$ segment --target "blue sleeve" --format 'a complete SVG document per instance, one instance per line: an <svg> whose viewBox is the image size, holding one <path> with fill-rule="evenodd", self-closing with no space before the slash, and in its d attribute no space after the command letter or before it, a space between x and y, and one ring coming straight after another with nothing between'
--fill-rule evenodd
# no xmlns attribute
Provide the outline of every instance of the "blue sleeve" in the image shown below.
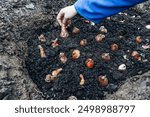
<svg viewBox="0 0 150 117"><path fill-rule="evenodd" d="M98 23L103 19L107 17L122 11L128 9L128 8L133 6L139 3L146 1L147 0L79 0L74 4L75 8L80 15L87 19L96 23Z"/></svg>

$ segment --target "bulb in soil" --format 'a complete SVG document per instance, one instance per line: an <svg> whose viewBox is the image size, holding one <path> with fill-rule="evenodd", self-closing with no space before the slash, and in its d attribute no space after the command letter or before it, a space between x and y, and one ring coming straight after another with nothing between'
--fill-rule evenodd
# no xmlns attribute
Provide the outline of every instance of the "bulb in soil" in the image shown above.
<svg viewBox="0 0 150 117"><path fill-rule="evenodd" d="M78 59L80 56L80 51L78 50L74 50L72 53L72 58L74 59Z"/></svg>
<svg viewBox="0 0 150 117"><path fill-rule="evenodd" d="M83 86L85 84L85 80L83 75L81 73L80 76L80 86Z"/></svg>
<svg viewBox="0 0 150 117"><path fill-rule="evenodd" d="M67 62L67 58L65 54L66 53L61 52L59 55L60 60L62 63L66 63Z"/></svg>
<svg viewBox="0 0 150 117"><path fill-rule="evenodd" d="M42 42L46 42L46 39L44 35L42 34L37 38Z"/></svg>
<svg viewBox="0 0 150 117"><path fill-rule="evenodd" d="M103 26L102 26L99 28L100 32L105 33L107 33L108 32L106 28Z"/></svg>
<svg viewBox="0 0 150 117"><path fill-rule="evenodd" d="M90 24L91 24L91 21L87 20L84 20L85 23Z"/></svg>
<svg viewBox="0 0 150 117"><path fill-rule="evenodd" d="M85 63L87 68L93 68L94 66L94 61L90 58L88 59L87 59Z"/></svg>
<svg viewBox="0 0 150 117"><path fill-rule="evenodd" d="M62 38L68 38L69 36L69 34L66 28L65 27L61 27L61 31L60 36Z"/></svg>
<svg viewBox="0 0 150 117"><path fill-rule="evenodd" d="M109 61L111 58L109 53L103 53L101 56L102 59L106 61Z"/></svg>
<svg viewBox="0 0 150 117"><path fill-rule="evenodd" d="M146 50L149 49L150 49L150 45L143 45L142 48Z"/></svg>
<svg viewBox="0 0 150 117"><path fill-rule="evenodd" d="M53 77L57 77L59 73L64 69L60 68L58 69L57 69L53 71L52 70L52 75Z"/></svg>
<svg viewBox="0 0 150 117"><path fill-rule="evenodd" d="M59 46L58 39L56 37L56 39L51 41L52 44L50 45L54 48L55 48Z"/></svg>
<svg viewBox="0 0 150 117"><path fill-rule="evenodd" d="M70 100L77 100L77 97L73 96L71 96L67 99Z"/></svg>
<svg viewBox="0 0 150 117"><path fill-rule="evenodd" d="M105 35L102 34L98 34L95 38L97 42L101 42L105 39Z"/></svg>
<svg viewBox="0 0 150 117"><path fill-rule="evenodd" d="M46 74L45 81L45 82L49 83L55 81L55 77L51 76L53 75L48 74L47 76Z"/></svg>
<svg viewBox="0 0 150 117"><path fill-rule="evenodd" d="M87 40L86 39L83 39L80 41L80 45L83 46L87 45Z"/></svg>
<svg viewBox="0 0 150 117"><path fill-rule="evenodd" d="M138 44L142 43L142 40L141 36L137 36L135 40L137 44L138 42Z"/></svg>
<svg viewBox="0 0 150 117"><path fill-rule="evenodd" d="M119 48L117 44L112 44L111 47L112 52L113 51L117 51Z"/></svg>
<svg viewBox="0 0 150 117"><path fill-rule="evenodd" d="M44 49L41 45L38 45L38 46L40 50L40 54L41 58L46 58L46 55Z"/></svg>
<svg viewBox="0 0 150 117"><path fill-rule="evenodd" d="M108 78L105 76L99 76L98 79L99 84L102 86L107 86L108 84Z"/></svg>
<svg viewBox="0 0 150 117"><path fill-rule="evenodd" d="M140 55L137 51L133 51L131 54L132 57L136 60L141 61L141 56Z"/></svg>
<svg viewBox="0 0 150 117"><path fill-rule="evenodd" d="M118 70L123 71L125 71L127 67L126 66L125 64L121 64L118 68Z"/></svg>
<svg viewBox="0 0 150 117"><path fill-rule="evenodd" d="M80 33L80 29L76 27L74 27L72 33L75 34L79 34Z"/></svg>

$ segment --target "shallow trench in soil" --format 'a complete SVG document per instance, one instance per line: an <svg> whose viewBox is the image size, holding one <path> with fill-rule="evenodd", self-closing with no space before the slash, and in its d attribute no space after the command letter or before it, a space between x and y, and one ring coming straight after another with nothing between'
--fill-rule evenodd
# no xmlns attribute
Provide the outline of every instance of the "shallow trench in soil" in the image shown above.
<svg viewBox="0 0 150 117"><path fill-rule="evenodd" d="M149 70L150 70L150 53L149 49L144 49L143 46L144 45L150 44L150 30L146 29L145 26L150 23L150 14L141 14L136 12L132 10L132 11L125 13L121 13L115 16L110 18L99 24L93 25L86 23L84 19L80 17L73 19L72 25L68 29L69 33L69 37L67 39L63 39L59 36L60 32L60 26L52 25L48 28L44 30L36 30L34 34L33 38L28 40L28 56L26 60L26 66L28 70L29 74L33 81L44 94L46 99L67 99L71 96L75 96L79 99L104 99L106 93L112 93L117 91L122 82L128 78L135 75L141 74ZM47 74L51 74L52 71L59 68L63 69L57 77L54 82L46 83L45 78ZM95 37L96 35L100 34L99 27L104 26L108 31L105 35L105 40L101 42L96 42ZM97 79L97 77L105 74L109 81L107 86L101 86ZM95 62L94 66L91 70L85 66L85 62L87 58L92 58ZM81 54L80 58L76 60L72 60L72 52L76 49L80 50ZM68 59L66 63L64 64L60 61L59 56L61 52L65 53ZM132 51L137 51L140 55L142 59L139 61L135 60L131 55ZM106 61L102 60L101 55L104 53L109 53L111 57L111 61ZM46 58L41 58L38 45L41 45L44 49L46 54ZM51 41L57 38L58 40L59 46L54 49L51 45ZM114 43L118 44L120 50L116 51L112 51L110 45ZM80 33L76 35L72 34L73 27L76 27L80 29ZM118 68L120 64L126 64L126 71L119 71ZM82 87L80 84L80 74L84 74L83 75L85 79L85 83ZM38 38L42 33L45 36L47 41L42 43ZM87 46L80 46L81 39L87 39ZM135 38L140 35L143 41L139 44L136 43Z"/></svg>

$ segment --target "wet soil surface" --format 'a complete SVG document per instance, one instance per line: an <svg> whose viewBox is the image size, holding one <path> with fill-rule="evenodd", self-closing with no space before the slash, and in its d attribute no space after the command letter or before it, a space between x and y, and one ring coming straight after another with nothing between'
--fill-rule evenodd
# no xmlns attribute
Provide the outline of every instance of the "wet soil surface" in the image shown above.
<svg viewBox="0 0 150 117"><path fill-rule="evenodd" d="M36 36L28 40L28 57L26 60L26 66L28 70L29 74L32 79L37 85L40 90L45 94L45 99L56 99L54 100L63 99L68 99L71 95L75 96L79 99L104 99L106 93L112 93L118 89L122 81L132 76L144 73L150 69L150 50L142 47L143 45L150 44L150 30L146 29L146 25L150 24L149 13L145 14L141 14L132 10L126 13L121 13L106 20L100 24L97 24L93 26L85 22L83 18L79 17L74 19L71 26L68 30L70 34L67 39L63 39L59 36L60 32L60 27L53 25L48 29L44 30L39 30L35 31ZM47 84L44 80L47 74L51 74L52 71L59 68L63 69L60 73L55 81ZM100 34L99 27L104 26L109 31L105 35L106 37L104 41L98 43L95 39L95 35ZM110 84L104 87L100 85L97 79L99 75L106 75ZM87 58L92 58L95 63L94 68L90 69L85 66L85 62ZM76 60L72 60L72 51L76 49L80 50L81 54L80 58ZM69 60L64 64L60 61L59 56L60 52L64 52ZM136 51L141 55L142 60L138 61L134 59L131 55L132 51ZM40 45L44 48L47 58L41 58L40 55L38 45ZM109 53L111 57L111 61L106 61L102 60L101 55L104 53ZM59 46L55 48L52 48L51 43L52 40L56 39L58 37ZM112 51L110 45L114 43L119 44L119 51ZM37 39L40 34L44 34L47 40L46 42L41 42ZM80 33L76 35L71 33L74 26L80 28ZM86 83L82 86L80 86L80 74L83 74ZM121 64L126 64L127 68L125 71L119 71L118 68ZM138 44L134 41L137 36L142 36L142 43ZM81 39L87 39L88 44L85 46L80 46Z"/></svg>

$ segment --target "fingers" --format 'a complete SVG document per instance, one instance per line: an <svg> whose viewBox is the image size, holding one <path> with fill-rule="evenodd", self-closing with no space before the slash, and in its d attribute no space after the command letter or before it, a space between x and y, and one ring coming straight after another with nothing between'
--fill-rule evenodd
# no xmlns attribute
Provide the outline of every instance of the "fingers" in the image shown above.
<svg viewBox="0 0 150 117"><path fill-rule="evenodd" d="M64 17L63 20L63 26L66 27L68 26L68 21L69 19Z"/></svg>
<svg viewBox="0 0 150 117"><path fill-rule="evenodd" d="M61 27L63 24L64 14L65 13L61 10L57 16L57 20Z"/></svg>
<svg viewBox="0 0 150 117"><path fill-rule="evenodd" d="M73 6L69 6L67 7L66 7L60 10L60 11L57 16L57 20L61 27L62 26L63 26L67 28L71 23L71 20L70 20L76 13L74 11L74 7Z"/></svg>

